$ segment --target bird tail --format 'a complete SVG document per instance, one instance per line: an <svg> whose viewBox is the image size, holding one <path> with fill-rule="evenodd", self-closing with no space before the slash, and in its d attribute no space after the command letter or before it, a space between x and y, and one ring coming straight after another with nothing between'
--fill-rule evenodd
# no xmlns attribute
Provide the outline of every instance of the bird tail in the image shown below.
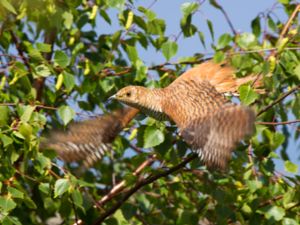
<svg viewBox="0 0 300 225"><path fill-rule="evenodd" d="M96 117L96 118L71 124L67 132L53 130L45 140L41 142L40 148L44 149L46 148L55 150L59 157L66 162L79 161L83 161L84 166L89 167L102 158L107 151L111 149L111 145L115 138L128 124L135 116L138 112L138 110L134 108L129 107L117 110L112 113L107 115Z"/></svg>

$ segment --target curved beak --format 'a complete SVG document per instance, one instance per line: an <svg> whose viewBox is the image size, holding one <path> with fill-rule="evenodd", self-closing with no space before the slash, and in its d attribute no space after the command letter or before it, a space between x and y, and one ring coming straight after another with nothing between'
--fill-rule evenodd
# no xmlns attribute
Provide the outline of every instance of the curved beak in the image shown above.
<svg viewBox="0 0 300 225"><path fill-rule="evenodd" d="M107 102L109 102L115 99L116 99L116 94L115 94L111 96L107 99Z"/></svg>

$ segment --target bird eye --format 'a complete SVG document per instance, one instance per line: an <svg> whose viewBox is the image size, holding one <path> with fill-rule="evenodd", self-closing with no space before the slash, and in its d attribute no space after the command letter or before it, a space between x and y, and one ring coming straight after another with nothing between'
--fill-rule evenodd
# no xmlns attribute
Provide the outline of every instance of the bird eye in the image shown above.
<svg viewBox="0 0 300 225"><path fill-rule="evenodd" d="M128 97L130 97L131 96L131 92L127 92L126 95Z"/></svg>

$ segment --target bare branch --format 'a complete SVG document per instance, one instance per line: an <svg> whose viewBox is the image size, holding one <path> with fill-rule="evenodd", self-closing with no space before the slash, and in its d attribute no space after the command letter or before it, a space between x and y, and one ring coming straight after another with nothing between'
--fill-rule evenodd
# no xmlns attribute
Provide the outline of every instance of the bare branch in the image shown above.
<svg viewBox="0 0 300 225"><path fill-rule="evenodd" d="M282 31L280 34L279 40L280 40L285 36L288 31L289 27L291 26L292 22L299 12L300 10L300 4L298 4L295 8L293 12L289 18Z"/></svg>
<svg viewBox="0 0 300 225"><path fill-rule="evenodd" d="M95 206L100 207L102 206L108 201L114 197L118 194L123 190L124 190L126 182L125 180L124 180L120 182L111 189L109 193L102 197L95 205ZM148 166L149 166L155 161L157 156L155 154L151 156L148 159L138 166L136 170L133 173L134 176L138 176L142 171L142 170Z"/></svg>
<svg viewBox="0 0 300 225"><path fill-rule="evenodd" d="M237 33L233 25L233 24L230 19L227 13L224 9L217 1L218 0L213 0L215 1L212 1L214 6L220 10L224 16L230 28L234 35L237 35Z"/></svg>
<svg viewBox="0 0 300 225"><path fill-rule="evenodd" d="M122 206L123 203L128 199L136 192L143 187L163 177L165 177L174 172L182 168L188 163L194 159L197 158L197 154L193 154L193 155L187 158L183 161L177 165L171 168L170 169L155 175L150 176L147 178L139 182L127 192L124 194L123 198L106 211L95 221L94 225L97 225L102 223L105 219L111 215Z"/></svg>
<svg viewBox="0 0 300 225"><path fill-rule="evenodd" d="M277 122L256 122L256 124L265 125L275 125L273 126L280 125L284 125L296 123L300 123L300 119L296 119L298 120L287 121Z"/></svg>
<svg viewBox="0 0 300 225"><path fill-rule="evenodd" d="M31 68L28 60L25 56L24 52L20 43L19 42L18 38L13 31L10 31L10 33L12 37L12 39L20 56L20 57L24 63L27 68L29 72L31 72Z"/></svg>
<svg viewBox="0 0 300 225"><path fill-rule="evenodd" d="M288 96L296 91L298 91L300 89L300 85L297 86L291 89L287 92L283 94L277 99L273 102L258 112L256 116L258 116L267 111L275 105L279 103Z"/></svg>

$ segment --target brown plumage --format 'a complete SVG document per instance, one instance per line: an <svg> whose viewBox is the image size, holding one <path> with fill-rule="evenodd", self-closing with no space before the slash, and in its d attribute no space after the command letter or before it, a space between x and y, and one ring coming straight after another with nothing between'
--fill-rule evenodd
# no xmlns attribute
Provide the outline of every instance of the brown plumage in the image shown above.
<svg viewBox="0 0 300 225"><path fill-rule="evenodd" d="M133 118L138 112L138 110L134 108L129 107L114 111L113 113L106 115L97 117L94 119L74 123L70 125L67 132L59 131L52 131L50 135L42 145L43 148L50 148L56 150L60 158L67 162L78 161L83 161L83 164L87 167L92 165L103 157L106 152L111 149L111 144L115 138Z"/></svg>
<svg viewBox="0 0 300 225"><path fill-rule="evenodd" d="M161 89L148 89L144 87L136 86L129 86L122 89L114 96L116 99L132 107L126 109L120 113L109 115L93 120L77 123L70 128L71 133L65 134L61 133L53 135L50 139L52 144L52 148L56 150L63 159L69 160L77 160L84 159L88 166L103 155L103 145L107 146L112 142L115 137L139 111L160 120L173 120L177 125L183 138L209 167L225 168L227 163L236 144L238 142L246 136L252 133L254 121L254 114L252 110L246 107L235 105L229 102L224 96L225 93L236 93L239 86L250 81L255 88L261 86L260 81L256 76L250 76L238 79L234 78L234 71L231 67L225 66L208 61L197 66L189 70L183 74L168 86Z"/></svg>

